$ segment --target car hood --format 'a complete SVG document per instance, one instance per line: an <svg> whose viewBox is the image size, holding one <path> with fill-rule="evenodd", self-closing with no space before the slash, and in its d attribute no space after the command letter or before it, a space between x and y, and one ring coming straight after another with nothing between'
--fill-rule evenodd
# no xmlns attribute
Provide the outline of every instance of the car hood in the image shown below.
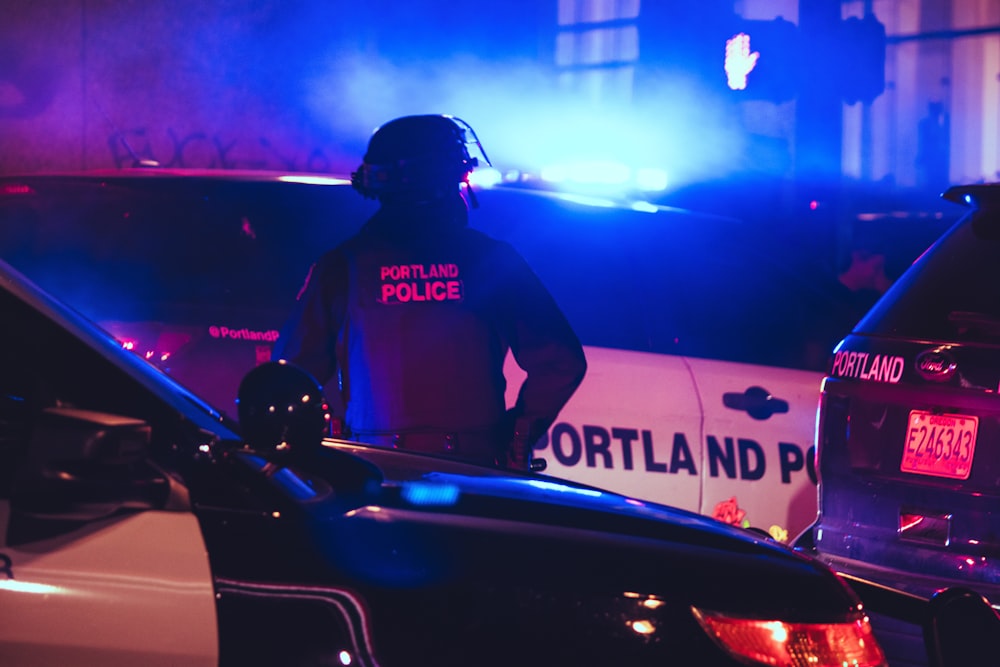
<svg viewBox="0 0 1000 667"><path fill-rule="evenodd" d="M815 622L846 619L857 613L858 599L828 568L758 532L733 527L695 513L655 504L546 475L509 473L416 454L328 440L321 464L288 468L269 478L290 498L310 543L332 567L369 587L420 587L448 585L493 588L505 581L513 587L541 581L548 587L572 587L581 577L615 597L634 592L670 600L682 607L695 606L720 612ZM353 486L357 494L317 492L316 476L328 480L349 468L366 471L367 485L336 483L341 489ZM610 565L628 561L628 569ZM517 576L530 568L532 577ZM263 469L265 461L250 456Z"/></svg>
<svg viewBox="0 0 1000 667"><path fill-rule="evenodd" d="M573 589L581 577L614 596L636 593L670 598L675 604L774 618L814 620L845 618L857 612L857 598L823 565L756 533L732 527L701 516L544 475L515 473L463 464L439 458L330 440L308 459L283 468L242 450L237 432L191 392L137 356L123 351L119 342L77 312L47 295L15 270L0 261L0 286L76 336L202 429L215 433L234 464L231 474L250 473L250 495L272 498L277 510L269 513L218 511L203 504L197 509L219 573L241 574L250 552L275 553L275 575L291 581L336 571L336 579L374 590L404 587L420 589L443 585L478 591L498 588ZM195 483L191 498L197 506L205 485ZM253 527L246 535L233 531L240 524ZM298 549L305 557L289 558Z"/></svg>

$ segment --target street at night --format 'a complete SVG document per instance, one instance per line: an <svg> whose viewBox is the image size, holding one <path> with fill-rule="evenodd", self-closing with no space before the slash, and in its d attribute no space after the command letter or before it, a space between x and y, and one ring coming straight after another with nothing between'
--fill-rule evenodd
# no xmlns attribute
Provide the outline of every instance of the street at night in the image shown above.
<svg viewBox="0 0 1000 667"><path fill-rule="evenodd" d="M1000 5L993 0L524 0L471 6L434 0L298 1L41 0L7 3L0 26L0 410L0 663L14 665L777 665L791 667L979 667L1000 661L1000 488L1000 275Z"/></svg>

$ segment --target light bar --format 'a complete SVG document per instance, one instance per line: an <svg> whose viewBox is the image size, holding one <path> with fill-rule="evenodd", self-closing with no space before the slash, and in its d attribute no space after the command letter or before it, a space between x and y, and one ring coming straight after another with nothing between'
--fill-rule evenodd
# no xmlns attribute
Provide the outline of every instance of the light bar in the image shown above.
<svg viewBox="0 0 1000 667"><path fill-rule="evenodd" d="M346 179L320 176L298 175L285 175L278 177L278 181L310 185L322 185L326 186L341 185L349 185L350 181Z"/></svg>
<svg viewBox="0 0 1000 667"><path fill-rule="evenodd" d="M492 187L502 182L503 178L499 170L492 168L479 168L472 172L469 177L469 183L477 187L488 188Z"/></svg>
<svg viewBox="0 0 1000 667"><path fill-rule="evenodd" d="M663 191L667 188L668 180L666 172L658 168L640 168L634 169L622 163L605 161L590 161L577 163L551 165L542 169L540 173L541 180L577 192L597 190L606 193L610 191L625 193L636 190L647 192Z"/></svg>

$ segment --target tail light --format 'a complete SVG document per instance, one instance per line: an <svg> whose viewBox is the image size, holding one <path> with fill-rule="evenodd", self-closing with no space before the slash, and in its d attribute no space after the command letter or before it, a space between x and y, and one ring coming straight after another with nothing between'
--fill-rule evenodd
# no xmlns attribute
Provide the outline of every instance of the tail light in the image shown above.
<svg viewBox="0 0 1000 667"><path fill-rule="evenodd" d="M36 192L29 185L22 183L13 182L0 184L0 196L32 195Z"/></svg>
<svg viewBox="0 0 1000 667"><path fill-rule="evenodd" d="M887 667L885 657L875 638L868 617L841 623L796 623L746 618L693 609L694 614L705 631L728 653L751 664L785 667Z"/></svg>

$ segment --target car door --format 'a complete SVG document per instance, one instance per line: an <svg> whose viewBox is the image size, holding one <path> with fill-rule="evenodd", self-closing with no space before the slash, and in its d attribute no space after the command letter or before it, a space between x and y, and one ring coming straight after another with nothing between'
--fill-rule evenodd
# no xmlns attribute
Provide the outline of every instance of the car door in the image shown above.
<svg viewBox="0 0 1000 667"><path fill-rule="evenodd" d="M0 434L0 664L9 665L204 665L217 664L218 649L215 600L208 559L198 523L187 504L185 488L149 457L157 425L140 411L146 397L127 383L115 367L11 291L6 280L0 292Z"/></svg>
<svg viewBox="0 0 1000 667"><path fill-rule="evenodd" d="M67 665L71 664L118 665L217 665L217 647L213 589L198 525L191 513L147 511L50 530L11 545L12 521L10 501L0 498L0 665Z"/></svg>
<svg viewBox="0 0 1000 667"><path fill-rule="evenodd" d="M688 358L694 382L704 413L705 445L703 462L702 512L730 523L760 527L784 543L793 539L815 519L817 504L813 438L822 374L812 371L693 358Z"/></svg>
<svg viewBox="0 0 1000 667"><path fill-rule="evenodd" d="M641 211L546 200L525 210L542 212L533 217L508 215L514 223L489 227L515 244L555 296L586 347L588 373L535 453L546 460L547 473L648 500L689 509L729 523L760 528L785 542L807 526L816 514L816 491L811 449L821 373L798 368L799 277L795 267L760 231L739 221L674 210ZM512 405L524 374L508 359L508 405Z"/></svg>
<svg viewBox="0 0 1000 667"><path fill-rule="evenodd" d="M587 346L585 352L588 362L588 372L583 382L546 435L536 446L534 456L546 461L545 473L636 497L697 512L701 511L702 416L697 393L685 360L674 356ZM504 372L508 379L507 404L513 405L525 374L509 355Z"/></svg>

